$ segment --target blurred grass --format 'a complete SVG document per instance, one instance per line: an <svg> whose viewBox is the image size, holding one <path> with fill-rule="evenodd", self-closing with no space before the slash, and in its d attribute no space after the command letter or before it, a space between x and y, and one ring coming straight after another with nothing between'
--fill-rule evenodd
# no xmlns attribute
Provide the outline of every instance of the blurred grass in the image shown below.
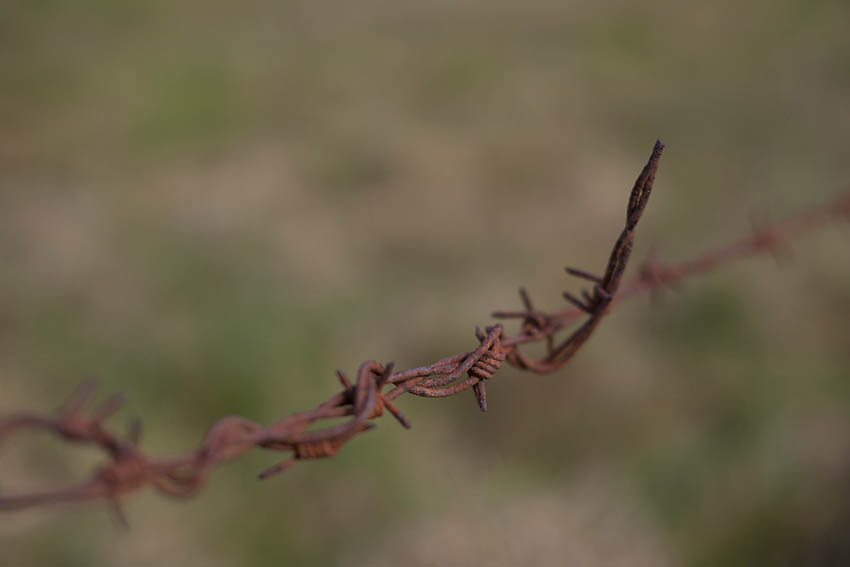
<svg viewBox="0 0 850 567"><path fill-rule="evenodd" d="M749 214L778 216L824 199L850 180L847 134L850 129L850 12L845 2L647 3L368 2L125 2L7 1L0 27L0 257L8 268L0 282L0 363L3 393L1 410L54 407L80 380L97 375L107 390L123 390L146 423L145 446L153 453L185 450L222 414L240 413L262 422L311 406L334 392L334 368L354 369L365 357L415 366L471 346L473 325L487 323L491 309L515 306L515 286L527 285L540 306L557 306L564 264L599 267L620 225L625 195L657 136L668 144L652 203L638 234L638 260L655 244L668 259L689 256L749 230ZM659 565L842 564L850 555L843 533L847 518L850 280L844 226L794 242L794 258L783 267L761 258L691 282L653 309L641 300L618 310L570 367L550 378L507 372L489 389L491 412L480 416L471 398L402 401L415 429L407 433L388 421L328 462L306 463L267 483L253 479L272 456L256 454L221 468L199 499L176 505L146 493L128 501L132 530L121 534L98 505L53 508L5 517L0 529L3 560L15 565L278 564L512 564ZM2 447L0 491L63 481L97 460L37 439L21 439Z"/></svg>

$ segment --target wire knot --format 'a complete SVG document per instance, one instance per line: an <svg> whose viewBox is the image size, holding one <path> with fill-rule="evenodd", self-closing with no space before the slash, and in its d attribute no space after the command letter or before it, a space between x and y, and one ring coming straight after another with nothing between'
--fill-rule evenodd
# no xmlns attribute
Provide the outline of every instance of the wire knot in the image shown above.
<svg viewBox="0 0 850 567"><path fill-rule="evenodd" d="M468 372L468 376L477 378L480 380L489 380L500 369L506 356L501 344L500 335L497 335L490 346L473 365ZM486 335L479 330L481 329L476 329L476 336L482 342L486 340ZM491 332L492 328L487 327L487 332Z"/></svg>

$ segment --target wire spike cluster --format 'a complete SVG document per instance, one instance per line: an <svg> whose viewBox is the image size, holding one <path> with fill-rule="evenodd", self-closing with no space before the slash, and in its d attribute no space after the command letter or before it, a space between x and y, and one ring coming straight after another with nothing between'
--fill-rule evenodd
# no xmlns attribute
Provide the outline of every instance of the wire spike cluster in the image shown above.
<svg viewBox="0 0 850 567"><path fill-rule="evenodd" d="M429 365L395 371L393 363L381 364L370 359L361 364L353 381L341 369L336 375L343 389L313 409L292 414L266 427L241 416L226 416L214 423L196 449L172 457L154 457L140 449L141 420L134 420L126 437L113 432L103 423L125 403L123 397L113 396L89 413L85 411L95 397L96 385L92 380L81 385L54 415L24 412L0 418L0 442L19 431L43 429L72 442L100 447L109 459L86 480L57 489L27 494L0 496L0 510L18 510L43 504L105 499L119 523L127 524L119 499L146 486L170 497L191 497L201 490L215 467L256 447L290 454L287 458L258 473L263 480L289 469L300 461L331 457L356 436L372 429L385 409L406 429L412 425L393 401L405 393L432 398L451 396L471 388L481 411L487 411L486 382L492 379L506 361L518 369L542 373L552 372L565 365L588 340L605 314L622 300L642 292L678 285L683 278L706 272L743 257L773 251L792 236L825 225L831 221L850 219L850 193L829 204L801 212L781 222L762 226L750 236L681 264L661 265L653 255L633 279L621 288L622 278L633 248L634 232L649 199L664 145L659 139L631 191L627 207L625 225L613 247L603 276L572 267L565 268L568 274L593 284L578 297L563 294L571 306L555 313L536 310L525 288L518 290L523 310L493 312L494 319L519 319L521 328L515 335L506 335L502 323L474 330L478 345L470 351L451 355ZM522 352L522 345L540 342L546 344L546 354L538 360ZM584 317L584 321L559 343L556 336ZM348 418L337 425L319 427L324 420Z"/></svg>

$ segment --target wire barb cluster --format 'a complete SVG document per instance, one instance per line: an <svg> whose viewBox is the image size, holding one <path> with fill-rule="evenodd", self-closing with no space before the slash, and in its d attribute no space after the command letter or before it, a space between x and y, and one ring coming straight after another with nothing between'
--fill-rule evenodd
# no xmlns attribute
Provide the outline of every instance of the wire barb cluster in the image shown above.
<svg viewBox="0 0 850 567"><path fill-rule="evenodd" d="M519 289L524 310L493 312L494 319L520 319L520 329L515 335L506 335L502 323L474 330L478 345L471 351L449 356L426 366L395 371L393 363L383 364L370 360L361 363L353 382L343 370L336 373L343 389L312 410L292 414L266 427L241 416L222 417L211 427L198 448L176 456L162 457L150 456L139 447L141 424L135 420L126 435L118 435L103 423L122 406L123 398L115 395L92 411L87 411L96 391L93 383L83 384L55 416L21 412L0 419L0 441L21 430L44 429L71 442L99 446L110 459L89 478L66 487L29 494L0 496L0 510L17 510L47 503L103 499L109 503L119 521L126 523L119 504L120 498L147 485L170 497L191 497L202 488L214 468L256 447L290 454L287 458L262 471L258 477L265 480L304 460L332 457L355 436L373 429L375 420L387 411L406 429L410 423L393 401L404 394L433 398L452 396L471 388L481 410L487 411L486 382L492 379L506 361L518 369L542 373L553 372L568 363L594 332L604 315L619 301L639 293L677 284L683 278L710 270L738 258L776 249L792 235L823 225L836 218L850 218L850 194L826 206L805 211L722 248L681 264L664 266L652 259L630 282L620 287L631 254L635 229L648 203L664 144L659 140L633 187L627 205L625 225L613 247L602 277L574 267L565 268L568 274L591 283L590 289L583 291L580 298L564 292L570 307L557 312L536 311L526 290ZM545 343L546 355L537 360L520 350L524 344ZM559 333L584 316L584 321L559 343L556 339ZM315 428L324 420L346 418L341 424Z"/></svg>

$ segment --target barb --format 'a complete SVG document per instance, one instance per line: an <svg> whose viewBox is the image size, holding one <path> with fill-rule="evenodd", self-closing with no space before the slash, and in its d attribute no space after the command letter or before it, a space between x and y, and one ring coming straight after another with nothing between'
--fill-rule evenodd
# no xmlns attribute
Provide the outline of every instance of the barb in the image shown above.
<svg viewBox="0 0 850 567"><path fill-rule="evenodd" d="M487 411L485 382L492 379L506 361L517 368L542 373L553 372L568 362L587 341L614 304L639 293L677 284L683 278L709 271L738 258L774 250L792 236L824 225L837 218L850 218L850 194L833 203L798 214L782 222L761 228L753 235L689 261L665 266L653 260L620 289L634 239L634 232L649 199L664 145L659 139L631 191L627 207L625 225L613 247L603 275L599 276L577 268L567 268L567 273L593 284L580 298L564 293L572 306L552 313L536 310L526 290L519 289L524 310L493 312L496 319L521 319L518 333L507 336L501 322L474 333L479 344L471 351L449 356L426 366L393 372L393 363L383 364L371 360L361 363L353 383L342 370L336 374L344 389L312 410L292 414L266 427L240 416L223 417L212 426L197 449L173 457L148 456L139 446L140 422L134 422L125 437L108 429L103 423L119 409L124 399L114 396L93 411L87 411L96 391L93 382L83 384L54 417L30 412L0 418L0 441L24 430L44 429L71 442L91 444L102 449L110 459L87 480L58 489L22 495L0 496L0 510L17 510L48 503L102 499L109 503L119 521L125 522L119 499L148 485L170 497L190 497L200 491L214 468L255 448L289 453L288 457L258 474L261 480L277 474L304 460L332 457L356 436L371 430L385 409L405 428L412 426L393 401L404 394L436 398L455 395L471 388L481 410ZM535 360L521 350L522 345L540 342L546 344L546 355ZM556 336L584 316L585 320L566 338L557 343ZM316 429L316 424L335 418L347 418L343 423Z"/></svg>

